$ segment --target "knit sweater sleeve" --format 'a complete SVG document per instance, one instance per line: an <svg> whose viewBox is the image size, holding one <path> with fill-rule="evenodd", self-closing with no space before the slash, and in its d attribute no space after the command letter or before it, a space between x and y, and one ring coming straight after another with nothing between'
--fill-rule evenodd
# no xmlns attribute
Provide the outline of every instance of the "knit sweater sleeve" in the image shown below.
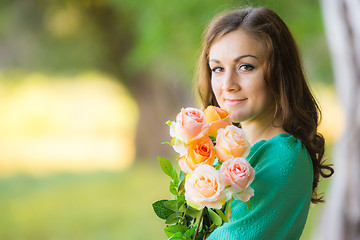
<svg viewBox="0 0 360 240"><path fill-rule="evenodd" d="M312 163L307 151L301 141L288 134L280 134L267 141L261 141L252 146L248 160L255 170L255 178L251 186L254 190L255 194L251 199L251 206L250 211L245 203L237 200L232 203L232 215L229 222L216 229L207 239L210 240L231 240L240 239L244 240L257 239L299 239L305 224L309 209L312 192L312 186L313 176Z"/></svg>

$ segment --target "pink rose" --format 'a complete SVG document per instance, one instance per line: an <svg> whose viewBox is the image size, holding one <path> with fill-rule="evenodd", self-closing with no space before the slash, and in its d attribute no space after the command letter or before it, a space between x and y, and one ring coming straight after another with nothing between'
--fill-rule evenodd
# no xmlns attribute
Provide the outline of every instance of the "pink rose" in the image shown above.
<svg viewBox="0 0 360 240"><path fill-rule="evenodd" d="M250 165L248 161L243 158L238 157L236 158L227 160L221 165L220 171L224 177L226 186L230 185L231 187L227 189L232 193L234 199L238 199L247 202L254 194L254 190L249 186L253 181L255 176L255 172L251 165Z"/></svg>
<svg viewBox="0 0 360 240"><path fill-rule="evenodd" d="M197 138L190 140L188 145L187 152L185 155L179 157L179 162L178 162L181 169L184 173L190 173L194 171L200 164L206 164L211 165L214 163L215 157L215 152L213 151L214 145L212 141L207 135L203 135L201 138Z"/></svg>
<svg viewBox="0 0 360 240"><path fill-rule="evenodd" d="M215 153L219 160L224 161L232 158L241 157L246 157L250 150L250 146L248 142L242 129L237 127L233 125L230 125L225 128L218 130L218 135L216 139Z"/></svg>
<svg viewBox="0 0 360 240"><path fill-rule="evenodd" d="M217 131L221 128L225 128L227 125L231 125L231 122L229 113L225 110L218 107L213 106L209 106L204 110L205 118L205 123L210 125L209 126L209 130L208 135L212 137L216 138L217 134Z"/></svg>
<svg viewBox="0 0 360 240"><path fill-rule="evenodd" d="M184 143L188 143L192 139L207 134L209 127L205 122L205 117L204 113L200 110L195 108L182 108L180 113L176 116L176 122L172 122L170 128L170 135Z"/></svg>
<svg viewBox="0 0 360 240"><path fill-rule="evenodd" d="M205 164L202 164L196 168L192 174L188 174L185 183L185 198L188 204L194 208L199 210L205 207L219 209L223 206L226 201L230 199L230 194L225 194L225 186L224 179L220 172L213 167Z"/></svg>

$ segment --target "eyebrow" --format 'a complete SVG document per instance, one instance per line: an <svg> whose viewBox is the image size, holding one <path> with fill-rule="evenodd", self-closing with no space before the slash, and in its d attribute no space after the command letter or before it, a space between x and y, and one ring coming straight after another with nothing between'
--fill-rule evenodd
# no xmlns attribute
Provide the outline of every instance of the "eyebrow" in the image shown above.
<svg viewBox="0 0 360 240"><path fill-rule="evenodd" d="M249 55L244 55L237 57L232 61L237 62L244 58L249 57L251 57L257 59L257 57L253 55L247 54ZM210 59L209 62L221 63L220 62L220 61L216 59Z"/></svg>

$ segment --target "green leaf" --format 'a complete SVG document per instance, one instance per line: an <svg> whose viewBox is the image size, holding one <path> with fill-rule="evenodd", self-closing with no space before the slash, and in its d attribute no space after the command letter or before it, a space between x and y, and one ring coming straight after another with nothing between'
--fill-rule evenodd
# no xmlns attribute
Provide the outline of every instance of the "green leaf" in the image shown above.
<svg viewBox="0 0 360 240"><path fill-rule="evenodd" d="M244 203L248 206L248 210L252 209L251 208L251 205L250 200Z"/></svg>
<svg viewBox="0 0 360 240"><path fill-rule="evenodd" d="M167 226L164 230L166 234L169 238L178 232L180 232L182 237L182 234L187 231L188 228L186 226L182 225L170 225L172 226Z"/></svg>
<svg viewBox="0 0 360 240"><path fill-rule="evenodd" d="M179 208L183 205L185 205L186 201L184 196L178 196L177 201L178 199L178 204Z"/></svg>
<svg viewBox="0 0 360 240"><path fill-rule="evenodd" d="M154 211L159 218L166 220L170 215L174 213L175 212L165 207L164 203L170 200L160 200L152 204Z"/></svg>
<svg viewBox="0 0 360 240"><path fill-rule="evenodd" d="M187 230L183 235L184 237L189 238L193 236L196 230L196 226L194 227L193 227Z"/></svg>
<svg viewBox="0 0 360 240"><path fill-rule="evenodd" d="M164 203L165 207L175 212L179 211L178 210L178 200L170 200Z"/></svg>
<svg viewBox="0 0 360 240"><path fill-rule="evenodd" d="M173 181L171 181L169 187L170 192L174 195L177 196L178 195L178 191L176 189L175 185Z"/></svg>
<svg viewBox="0 0 360 240"><path fill-rule="evenodd" d="M185 187L184 189L185 181L185 175L181 170L180 173L179 180L178 191L180 195L184 195L185 193Z"/></svg>
<svg viewBox="0 0 360 240"><path fill-rule="evenodd" d="M218 226L213 223L214 224L211 224L209 228L208 227L207 231L209 234L215 230Z"/></svg>
<svg viewBox="0 0 360 240"><path fill-rule="evenodd" d="M170 161L164 158L158 157L157 158L158 160L161 168L164 173L168 175L168 176L172 178L173 176L173 167Z"/></svg>
<svg viewBox="0 0 360 240"><path fill-rule="evenodd" d="M210 219L215 225L217 227L222 225L222 218L215 212L211 209L209 207L208 211Z"/></svg>
<svg viewBox="0 0 360 240"><path fill-rule="evenodd" d="M185 205L185 197L183 196L177 196L177 199L173 200L169 200L169 201L165 203L165 207L176 212L184 212L188 209L187 208ZM181 207L181 211L180 209Z"/></svg>
<svg viewBox="0 0 360 240"><path fill-rule="evenodd" d="M186 212L186 214L187 214L192 217L195 218L199 218L200 214L201 214L201 210L198 210L193 208L189 206L188 207L188 208Z"/></svg>
<svg viewBox="0 0 360 240"><path fill-rule="evenodd" d="M181 205L181 206L178 211L184 213L187 211L187 208L185 204Z"/></svg>
<svg viewBox="0 0 360 240"><path fill-rule="evenodd" d="M181 182L185 180L185 173L184 172L180 170L179 180L180 184L179 184L180 186Z"/></svg>
<svg viewBox="0 0 360 240"><path fill-rule="evenodd" d="M175 187L178 187L179 183L179 178L177 173L175 169L173 169L172 177Z"/></svg>
<svg viewBox="0 0 360 240"><path fill-rule="evenodd" d="M185 194L184 181L180 184L180 185L178 189L178 193L180 196L184 196Z"/></svg>
<svg viewBox="0 0 360 240"><path fill-rule="evenodd" d="M226 219L230 219L231 215L232 215L231 204L234 200L233 197L232 199L228 201L226 207L225 212L225 216L228 218Z"/></svg>
<svg viewBox="0 0 360 240"><path fill-rule="evenodd" d="M186 202L185 197L186 196L178 196L178 200L179 204L181 203L182 204Z"/></svg>
<svg viewBox="0 0 360 240"><path fill-rule="evenodd" d="M225 216L224 212L219 209L215 209L216 212L223 221L227 222L230 220Z"/></svg>
<svg viewBox="0 0 360 240"><path fill-rule="evenodd" d="M205 239L204 236L204 231L201 231L199 230L196 236L195 240L201 240Z"/></svg>
<svg viewBox="0 0 360 240"><path fill-rule="evenodd" d="M182 232L178 232L176 233L169 238L167 239L170 240L183 240L184 239L181 233Z"/></svg>
<svg viewBox="0 0 360 240"><path fill-rule="evenodd" d="M172 214L166 219L165 223L171 225L169 224L173 224L177 223L180 217L177 212L176 212Z"/></svg>
<svg viewBox="0 0 360 240"><path fill-rule="evenodd" d="M161 144L167 144L171 145L171 143L169 142L161 142Z"/></svg>

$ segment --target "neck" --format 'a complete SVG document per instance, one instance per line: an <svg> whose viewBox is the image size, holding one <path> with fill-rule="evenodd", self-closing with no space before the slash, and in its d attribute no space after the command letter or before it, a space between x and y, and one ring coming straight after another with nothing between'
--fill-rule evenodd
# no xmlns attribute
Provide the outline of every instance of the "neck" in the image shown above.
<svg viewBox="0 0 360 240"><path fill-rule="evenodd" d="M258 119L256 121L254 120L250 120L242 122L241 125L242 128L246 134L246 136L251 146L252 145L261 140L267 140L281 133L286 133L283 128L279 126L275 120L274 125L272 120L271 122L267 119L266 118L264 122Z"/></svg>

